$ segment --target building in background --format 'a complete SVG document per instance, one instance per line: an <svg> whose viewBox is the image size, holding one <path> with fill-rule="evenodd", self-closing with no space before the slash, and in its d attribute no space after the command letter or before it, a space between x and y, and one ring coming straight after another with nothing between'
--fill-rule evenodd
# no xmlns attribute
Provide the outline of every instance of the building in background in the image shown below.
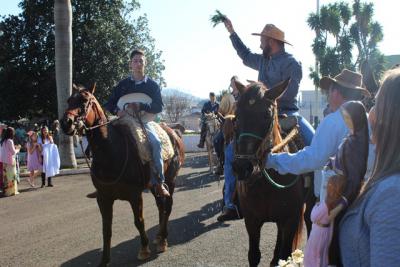
<svg viewBox="0 0 400 267"><path fill-rule="evenodd" d="M319 91L318 98L318 105L316 108L317 102L316 104L315 90L303 90L299 91L298 100L299 109L299 113L311 123L315 128L324 117L323 113L325 108L327 107L327 96Z"/></svg>

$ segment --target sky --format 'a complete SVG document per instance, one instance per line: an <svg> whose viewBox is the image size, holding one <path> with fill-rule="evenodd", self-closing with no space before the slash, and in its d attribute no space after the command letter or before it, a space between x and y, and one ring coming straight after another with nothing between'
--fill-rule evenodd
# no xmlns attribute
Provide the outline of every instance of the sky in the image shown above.
<svg viewBox="0 0 400 267"><path fill-rule="evenodd" d="M314 66L315 60L311 49L314 33L308 26L306 21L310 12L315 12L317 7L316 0L280 0L276 1L266 0L186 0L138 0L141 4L140 12L147 14L151 34L155 41L156 48L162 51L162 58L165 62L166 69L163 74L167 84L167 88L175 88L192 94L196 96L206 98L210 91L218 92L228 88L230 79L233 75L238 75L241 80L257 80L257 72L243 65L232 46L228 33L222 23L213 28L210 19L217 9L228 16L231 20L236 31L244 43L254 52L261 53L259 36L251 36L251 33L260 32L266 23L272 23L285 32L285 37L293 46L286 45L286 51L294 55L296 59L302 63L303 75L300 90L314 90L312 82L309 78L309 67ZM397 38L400 32L398 25L398 10L400 10L400 2L391 0L373 0L375 11L374 19L383 26L384 39L380 44L379 48L386 55L400 54ZM1 0L0 15L16 14L20 11L18 7L19 0ZM335 1L327 0L320 0L320 6Z"/></svg>

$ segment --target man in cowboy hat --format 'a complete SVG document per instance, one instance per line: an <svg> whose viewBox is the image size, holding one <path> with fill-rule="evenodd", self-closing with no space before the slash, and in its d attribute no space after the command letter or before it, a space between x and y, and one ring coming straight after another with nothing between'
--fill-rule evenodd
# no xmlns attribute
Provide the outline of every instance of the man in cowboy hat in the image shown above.
<svg viewBox="0 0 400 267"><path fill-rule="evenodd" d="M328 94L328 100L329 106L332 112L324 118L316 130L315 134L310 145L294 154L288 153L271 154L267 157L266 166L268 169L272 168L276 170L281 174L285 174L289 173L298 175L312 171L315 171L314 180L314 194L322 200L325 200L325 187L322 181L322 170L330 158L335 155L344 137L348 134L349 130L339 109L341 105L350 100L360 100L365 96L369 97L370 95L368 91L362 87L362 74L345 69L342 72L333 78L329 77L323 77L320 81L320 88ZM339 251L335 246L335 234L331 244L330 255L329 256L330 264L340 266L340 258Z"/></svg>
<svg viewBox="0 0 400 267"><path fill-rule="evenodd" d="M260 36L260 47L262 50L262 54L252 53L244 44L234 30L232 23L228 18L223 22L230 34L230 38L235 49L245 65L258 71L258 80L265 84L267 88L272 88L279 83L289 78L290 80L288 87L284 94L277 100L279 114L294 115L299 118L300 131L306 145L309 145L314 134L314 129L309 122L298 113L297 96L300 82L302 78L302 71L301 64L290 54L285 51L285 44L291 45L285 38L284 32L274 25L270 24L265 25L261 33L253 33L253 35Z"/></svg>

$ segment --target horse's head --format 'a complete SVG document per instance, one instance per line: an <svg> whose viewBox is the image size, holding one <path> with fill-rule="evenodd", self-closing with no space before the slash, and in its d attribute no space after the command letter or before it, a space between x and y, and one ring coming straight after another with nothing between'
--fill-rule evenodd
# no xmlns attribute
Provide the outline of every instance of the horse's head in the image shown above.
<svg viewBox="0 0 400 267"><path fill-rule="evenodd" d="M217 115L212 112L208 113L206 113L204 114L205 118L205 122L207 127L207 131L212 135L214 135L216 131L217 131L219 127L219 123Z"/></svg>
<svg viewBox="0 0 400 267"><path fill-rule="evenodd" d="M286 80L275 87L269 90L261 83L253 82L246 86L240 83L236 84L241 94L237 104L236 115L235 150L235 159L233 165L233 170L237 175L239 180L243 180L250 176L254 171L256 166L263 168L266 156L273 144L273 129L278 129L276 123L276 116L277 110L275 101L286 90L289 80Z"/></svg>
<svg viewBox="0 0 400 267"><path fill-rule="evenodd" d="M74 135L78 130L78 133L83 134L84 130L93 126L97 123L101 121L106 121L106 118L102 109L93 94L95 90L95 84L89 89L87 89L82 86L76 86L74 83L72 91L72 95L67 100L68 105L63 117L60 121L61 127L65 134L70 135Z"/></svg>

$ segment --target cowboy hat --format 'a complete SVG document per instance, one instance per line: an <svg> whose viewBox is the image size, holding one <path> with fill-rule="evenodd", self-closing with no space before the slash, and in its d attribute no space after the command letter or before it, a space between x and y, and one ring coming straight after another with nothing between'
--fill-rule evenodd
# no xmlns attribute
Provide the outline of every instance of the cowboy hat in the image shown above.
<svg viewBox="0 0 400 267"><path fill-rule="evenodd" d="M369 97L371 96L369 92L369 91L362 87L362 74L348 70L349 69L343 69L341 73L334 77L334 78L327 76L322 77L320 81L320 86L321 90L329 90L330 87L332 83L335 83L339 85L348 89L354 90L358 90L359 92L365 96Z"/></svg>
<svg viewBox="0 0 400 267"><path fill-rule="evenodd" d="M266 24L261 33L252 33L252 35L263 36L265 36L291 45L288 41L285 40L285 36L284 32L272 24Z"/></svg>

